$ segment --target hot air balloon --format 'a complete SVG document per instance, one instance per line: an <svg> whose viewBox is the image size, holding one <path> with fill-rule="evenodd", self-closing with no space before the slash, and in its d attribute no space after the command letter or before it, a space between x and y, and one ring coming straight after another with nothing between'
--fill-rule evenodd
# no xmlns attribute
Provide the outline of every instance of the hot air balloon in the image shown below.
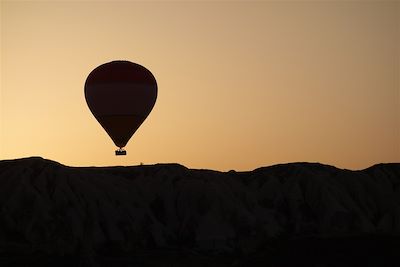
<svg viewBox="0 0 400 267"><path fill-rule="evenodd" d="M126 155L126 151L123 148L147 117L151 111L156 101L157 95L157 84L155 78L149 70L138 64L127 61L112 61L99 66L92 71L88 76L85 83L84 89L86 101L91 112L110 137L114 143L119 149L115 150L116 155Z"/></svg>

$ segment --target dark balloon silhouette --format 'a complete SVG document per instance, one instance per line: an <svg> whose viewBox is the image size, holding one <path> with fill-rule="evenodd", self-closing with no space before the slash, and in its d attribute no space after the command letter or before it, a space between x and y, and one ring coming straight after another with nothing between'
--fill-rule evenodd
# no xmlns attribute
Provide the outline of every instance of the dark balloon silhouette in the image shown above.
<svg viewBox="0 0 400 267"><path fill-rule="evenodd" d="M119 149L116 151L116 155L126 155L126 151L123 148L150 113L156 101L157 95L157 84L155 78L149 70L138 64L127 61L113 61L99 66L92 71L87 78L84 89L86 101L93 115L105 130Z"/></svg>

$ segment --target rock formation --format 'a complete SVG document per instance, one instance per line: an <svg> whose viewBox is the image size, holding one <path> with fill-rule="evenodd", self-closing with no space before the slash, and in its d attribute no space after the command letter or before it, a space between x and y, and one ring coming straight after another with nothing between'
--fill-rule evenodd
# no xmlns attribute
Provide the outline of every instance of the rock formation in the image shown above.
<svg viewBox="0 0 400 267"><path fill-rule="evenodd" d="M177 164L163 164L122 167L68 167L40 157L0 161L0 265L31 266L57 265L73 266L77 262L83 266L232 266L302 266L353 266L351 261L365 259L369 266L400 266L384 264L398 259L396 247L400 247L400 164L379 164L361 171L350 171L316 163L292 163L260 168L247 172L200 170L190 169ZM378 262L383 256L388 260Z"/></svg>

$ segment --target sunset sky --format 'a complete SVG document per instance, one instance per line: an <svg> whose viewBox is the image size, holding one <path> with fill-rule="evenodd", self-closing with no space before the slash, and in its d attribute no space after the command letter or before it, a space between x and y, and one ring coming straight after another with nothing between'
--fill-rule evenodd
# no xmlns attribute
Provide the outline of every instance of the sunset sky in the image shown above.
<svg viewBox="0 0 400 267"><path fill-rule="evenodd" d="M243 2L220 1L175 2L161 1L153 2L75 1L65 2L1 1L0 159L11 159L32 156L39 156L73 166L98 166L150 164L176 162L191 168L250 170L258 167L290 162L319 162L349 169L362 169L381 162L400 162L400 1L319 1ZM154 74L158 84L158 98L152 112L127 145L128 156L116 158L114 144L92 115L84 99L84 84L87 76L96 66L113 60L129 60L145 66Z"/></svg>

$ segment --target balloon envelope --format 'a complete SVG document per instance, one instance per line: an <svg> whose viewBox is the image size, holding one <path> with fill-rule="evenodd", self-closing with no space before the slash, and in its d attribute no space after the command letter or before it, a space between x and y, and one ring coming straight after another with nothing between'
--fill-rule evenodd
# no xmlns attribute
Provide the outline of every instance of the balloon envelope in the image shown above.
<svg viewBox="0 0 400 267"><path fill-rule="evenodd" d="M84 89L86 101L90 109L94 116L111 138L115 144L120 148L124 147L132 136L150 113L156 101L157 95L157 84L155 79L151 72L141 65L127 61L113 61L99 66L92 71L87 78Z"/></svg>

